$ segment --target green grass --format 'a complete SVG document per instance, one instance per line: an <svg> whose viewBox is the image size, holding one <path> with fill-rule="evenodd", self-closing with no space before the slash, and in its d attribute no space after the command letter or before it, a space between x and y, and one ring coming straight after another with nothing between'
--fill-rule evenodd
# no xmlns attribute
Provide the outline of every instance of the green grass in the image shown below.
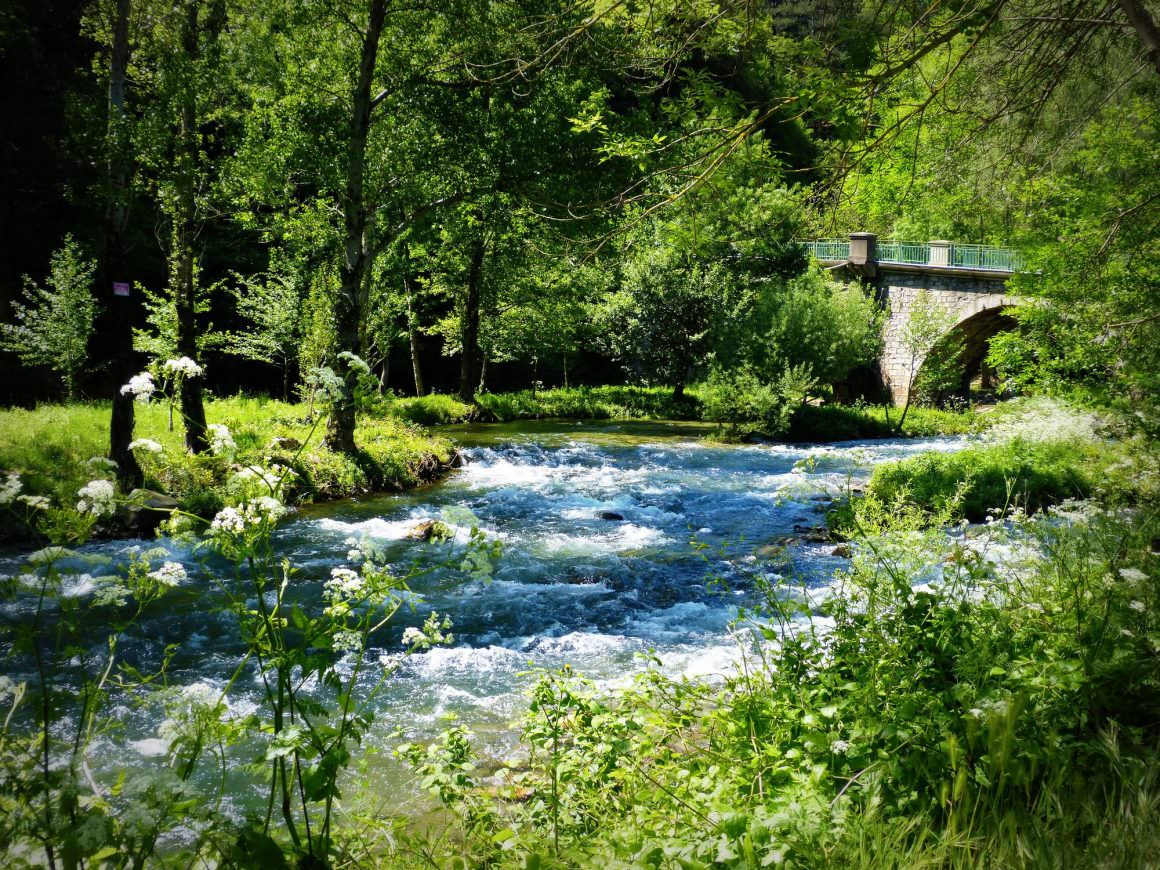
<svg viewBox="0 0 1160 870"><path fill-rule="evenodd" d="M681 401L674 400L669 387L606 386L480 394L475 405L464 403L452 396L438 394L397 400L390 405L390 415L428 426L474 422L508 422L548 418L589 419L704 420L701 389L694 384ZM895 436L893 428L887 425L887 410L881 406L806 405L795 411L783 440L820 442ZM981 425L980 418L971 412L954 412L925 408L911 408L902 434L908 436L952 435L978 431ZM889 422L896 423L900 411L891 409Z"/></svg>
<svg viewBox="0 0 1160 870"><path fill-rule="evenodd" d="M865 493L887 506L902 501L936 512L947 506L952 506L952 514L979 523L991 512L1015 505L1033 512L1071 498L1084 498L1091 495L1109 460L1110 449L1105 445L1072 441L1035 443L1016 439L1008 442L976 445L954 453L929 453L909 459L880 465L874 470Z"/></svg>
<svg viewBox="0 0 1160 870"><path fill-rule="evenodd" d="M145 486L174 496L190 511L203 514L215 510L229 497L223 488L232 466L276 463L293 466L300 478L290 494L301 501L348 497L369 491L403 489L433 478L452 457L453 445L445 437L433 436L410 422L393 418L360 417L356 440L363 453L357 461L323 448L324 423L315 425L306 420L306 406L261 398L235 397L208 401L206 408L208 422L227 425L238 447L233 458L207 456L192 457L185 453L180 419L170 432L165 404L138 405L135 437L153 439L163 444L163 454L138 453L146 477ZM26 492L47 495L65 504L74 501L76 490L95 475L87 460L107 454L109 411L107 403L40 406L34 410L0 410L0 470L20 472ZM292 438L306 446L301 452L270 448L275 437Z"/></svg>

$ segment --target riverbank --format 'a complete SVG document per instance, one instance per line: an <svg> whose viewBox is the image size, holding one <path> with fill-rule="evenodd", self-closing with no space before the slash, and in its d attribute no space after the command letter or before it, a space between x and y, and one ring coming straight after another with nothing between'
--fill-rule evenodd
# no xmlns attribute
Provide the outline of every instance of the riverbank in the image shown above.
<svg viewBox="0 0 1160 870"><path fill-rule="evenodd" d="M170 430L167 407L160 404L138 406L135 436L139 445L135 452L145 475L144 488L175 499L184 511L208 518L230 501L237 471L252 467L280 466L291 469L282 492L289 503L328 501L380 491L398 491L431 482L450 468L456 452L451 440L395 417L361 417L356 438L362 452L357 459L334 453L322 444L326 420L308 420L308 406L261 398L237 397L207 401L207 421L216 429L212 452L196 457L185 452L180 420ZM32 410L11 409L0 411L0 471L19 474L25 494L44 496L61 505L76 502L78 490L95 477L109 476L107 461L109 412L106 402L68 405L45 405ZM10 523L0 531L0 540L20 540L28 531ZM111 534L129 531L113 524L105 530Z"/></svg>
<svg viewBox="0 0 1160 870"><path fill-rule="evenodd" d="M527 420L560 419L600 420L662 420L712 422L703 403L704 387L693 384L679 400L665 387L609 386L564 388L496 394L480 393L474 406L452 396L439 394L399 399L389 405L391 415L427 426L482 422L506 423ZM957 412L918 407L910 409L902 432L895 431L900 411L883 406L835 405L804 405L793 411L787 431L778 434L776 440L788 442L828 442L868 438L965 434L978 431L984 419L970 411Z"/></svg>

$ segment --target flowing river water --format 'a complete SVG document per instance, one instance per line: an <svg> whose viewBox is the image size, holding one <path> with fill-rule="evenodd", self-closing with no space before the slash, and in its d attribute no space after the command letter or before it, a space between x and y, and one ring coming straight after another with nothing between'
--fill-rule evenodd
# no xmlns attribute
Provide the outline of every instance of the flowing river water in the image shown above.
<svg viewBox="0 0 1160 870"><path fill-rule="evenodd" d="M947 438L846 442L828 445L723 445L701 440L705 429L689 424L528 423L454 428L449 434L462 445L466 465L438 484L411 492L310 507L290 517L276 532L277 548L299 568L294 580L298 596L316 606L331 567L346 565L347 538L367 539L385 550L393 563L404 564L430 546L407 536L423 520L461 521L468 516L504 547L491 580L465 579L460 572L436 570L414 582L408 606L372 642L371 658L399 664L375 700L376 722L367 742L381 747L434 737L452 716L476 732L482 754L504 758L518 743L518 721L536 668L571 667L601 684L622 680L646 666L642 654L651 652L670 674L711 677L729 672L739 653L728 629L742 607L752 603L753 555L772 545L784 544L777 570L808 586L823 587L844 563L832 544L810 541L809 529L823 525L828 498L868 475L875 463L928 451L958 449L964 440ZM224 686L241 655L233 617L214 608L211 573L226 568L221 562L199 560L172 542L159 542L188 567L188 579L150 612L123 654L130 660L155 660L167 644L180 645L168 672L171 684ZM166 749L157 732L159 710L125 704L113 711L126 728L96 742L94 750L100 768L153 763ZM406 626L420 625L432 609L453 619L454 644L403 658L400 640ZM123 562L140 540L91 544L83 553ZM257 679L236 686L230 707L242 711L260 697ZM80 561L69 587L75 595L89 594L88 575L99 571ZM247 787L243 776L236 784L235 807L242 811L257 795L257 782Z"/></svg>

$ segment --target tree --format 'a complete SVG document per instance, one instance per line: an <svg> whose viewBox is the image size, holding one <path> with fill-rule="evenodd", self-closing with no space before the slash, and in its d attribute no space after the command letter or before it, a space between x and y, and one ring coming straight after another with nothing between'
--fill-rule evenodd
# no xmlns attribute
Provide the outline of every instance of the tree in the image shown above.
<svg viewBox="0 0 1160 870"><path fill-rule="evenodd" d="M913 399L916 380L924 363L953 324L951 316L935 302L926 290L920 290L910 302L907 320L900 337L906 356L906 395L901 414L895 430L900 433Z"/></svg>
<svg viewBox="0 0 1160 870"><path fill-rule="evenodd" d="M126 105L126 79L130 56L130 26L131 0L115 0L112 32L109 36L108 76L104 143L106 175L105 206L102 221L102 246L98 270L99 300L104 321L100 332L112 348L113 393L111 407L109 456L118 466L117 478L125 489L139 487L143 481L143 473L130 445L134 438L135 418L135 396L120 389L134 374L132 315L135 307L130 296L121 294L131 282L124 272L132 174L131 118Z"/></svg>
<svg viewBox="0 0 1160 870"><path fill-rule="evenodd" d="M231 332L222 337L221 346L226 353L277 367L282 375L282 393L284 400L289 398L290 376L300 357L304 336L303 295L298 276L285 268L275 265L262 275L248 277L237 273L230 291L235 299L238 313L248 324L248 328L240 332Z"/></svg>
<svg viewBox="0 0 1160 870"><path fill-rule="evenodd" d="M17 354L26 365L44 365L61 376L66 396L70 401L76 398L78 377L88 358L87 344L92 333L96 307L92 287L96 265L95 261L85 259L79 246L71 236L66 236L61 247L52 255L49 275L42 287L25 276L24 302L13 301L15 324L0 324L0 346Z"/></svg>

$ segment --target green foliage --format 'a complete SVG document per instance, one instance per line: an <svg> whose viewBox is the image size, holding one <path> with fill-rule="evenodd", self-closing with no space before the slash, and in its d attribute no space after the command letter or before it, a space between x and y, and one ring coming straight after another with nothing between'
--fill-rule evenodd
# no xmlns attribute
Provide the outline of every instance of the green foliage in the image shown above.
<svg viewBox="0 0 1160 870"><path fill-rule="evenodd" d="M46 366L61 377L67 398L71 400L77 396L78 378L88 359L88 343L92 333L96 307L92 286L96 264L95 260L86 260L80 247L71 236L65 236L62 247L52 254L49 276L42 287L25 276L24 302L13 300L15 323L0 324L0 348L16 353L25 365Z"/></svg>
<svg viewBox="0 0 1160 870"><path fill-rule="evenodd" d="M320 446L317 423L308 421L305 406L265 399L240 397L208 401L207 414L212 424L225 426L237 449L189 456L182 447L181 434L168 429L165 408L159 404L137 405L137 439L156 442L161 452L139 449L135 452L146 475L146 486L174 496L191 513L210 514L231 501L232 478L239 468L277 464L293 468L295 475L285 488L288 499L321 500L354 496L371 491L403 489L434 478L450 461L454 450L449 441L391 417L366 416L360 417L359 440L364 454L357 459L340 456ZM102 404L43 406L33 411L13 409L0 412L0 468L21 473L29 491L69 504L79 487L91 478L94 457L103 457L108 441L108 408ZM307 446L300 452L277 446L275 438L291 439ZM5 531L15 534L20 530L10 526Z"/></svg>
<svg viewBox="0 0 1160 870"><path fill-rule="evenodd" d="M532 763L512 780L518 804L498 794L489 811L499 818L482 832L453 823L450 836L426 841L436 854L470 856L502 866L667 866L762 866L976 866L981 846L992 860L1023 866L1029 854L1046 865L1101 861L1107 848L1130 862L1154 847L1157 717L1160 712L1160 686L1152 666L1160 593L1149 552L1158 521L1153 504L1132 517L1088 504L1034 520L1015 512L1010 526L993 524L952 537L940 530L922 531L927 517L913 508L885 512L878 527L855 540L853 563L825 597L766 581L762 565L752 575L765 603L736 629L745 664L719 688L650 671L615 696L597 691L569 671L543 675L535 689L524 732ZM1014 561L990 555L1011 544L1027 555ZM1124 821L1124 812L1141 812L1148 820Z"/></svg>
<svg viewBox="0 0 1160 870"><path fill-rule="evenodd" d="M768 437L777 437L784 433L795 410L804 403L804 399L813 386L813 381L804 368L788 369L775 383L762 383L752 371L746 370L727 372L715 370L700 391L704 418L720 424L729 424L728 437L735 438L762 435Z"/></svg>
<svg viewBox="0 0 1160 870"><path fill-rule="evenodd" d="M1107 446L1072 442L1028 442L1016 439L1005 443L980 445L949 453L933 453L876 467L867 486L867 496L884 505L910 503L935 512L953 504L953 515L978 522L1009 506L1035 511L1068 499L1084 498L1091 494L1104 466L1113 464Z"/></svg>

